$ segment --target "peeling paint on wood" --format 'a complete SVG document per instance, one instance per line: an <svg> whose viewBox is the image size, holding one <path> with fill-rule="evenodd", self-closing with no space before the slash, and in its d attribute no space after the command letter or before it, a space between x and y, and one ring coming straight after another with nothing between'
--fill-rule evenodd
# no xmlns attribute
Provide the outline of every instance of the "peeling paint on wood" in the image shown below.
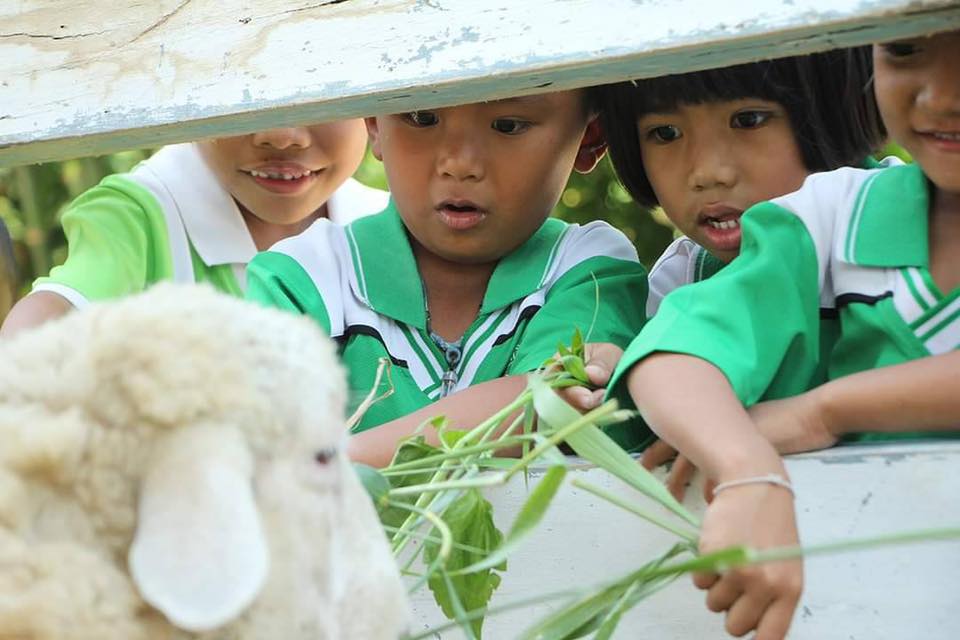
<svg viewBox="0 0 960 640"><path fill-rule="evenodd" d="M797 494L797 511L802 542L812 544L905 531L960 526L960 441L927 442L847 446L790 457L785 461ZM863 640L944 639L957 637L960 619L955 581L960 572L960 542L938 542L810 558L805 563L805 590L789 636L791 640L848 639ZM620 576L665 551L675 540L651 525L587 493L564 484L539 527L508 561L508 569L490 607L581 584L589 585ZM666 640L725 638L723 617L706 610L703 593L694 588L689 578L682 578L626 614L615 637ZM533 473L528 487L520 477L506 487L485 492L494 505L494 517L501 527L507 528L542 474ZM551 609L546 603L491 616L484 624L484 637L512 638ZM633 503L648 504L639 494L601 470L576 462L567 475L597 485ZM443 621L428 589L416 592L414 605L420 629ZM704 507L698 480L694 482L684 504L700 514ZM454 631L443 635L445 640L463 637Z"/></svg>
<svg viewBox="0 0 960 640"><path fill-rule="evenodd" d="M26 0L0 4L0 166L27 163L214 136L244 133L268 127L467 102L731 64L960 27L960 4L953 0L744 0L735 4L694 0L339 0L218 0L162 0L109 3Z"/></svg>

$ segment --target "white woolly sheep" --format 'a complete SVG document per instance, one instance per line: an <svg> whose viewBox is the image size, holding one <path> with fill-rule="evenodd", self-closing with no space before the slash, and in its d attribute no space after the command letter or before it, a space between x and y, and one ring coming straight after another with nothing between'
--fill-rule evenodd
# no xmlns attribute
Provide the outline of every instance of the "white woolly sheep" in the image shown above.
<svg viewBox="0 0 960 640"><path fill-rule="evenodd" d="M201 287L161 285L144 294L80 311L0 344L0 638L76 640L140 640L193 638L313 640L397 638L410 621L406 596L380 524L343 451L345 384L333 345L307 318L257 307Z"/></svg>

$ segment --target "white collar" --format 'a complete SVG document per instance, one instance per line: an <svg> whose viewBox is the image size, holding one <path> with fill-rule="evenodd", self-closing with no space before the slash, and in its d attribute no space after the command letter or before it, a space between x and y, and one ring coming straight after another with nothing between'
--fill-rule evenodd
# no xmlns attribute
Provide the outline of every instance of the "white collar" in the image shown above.
<svg viewBox="0 0 960 640"><path fill-rule="evenodd" d="M222 187L216 176L203 159L197 147L191 143L166 146L134 170L134 174L145 168L150 170L162 183L171 195L192 245L205 264L211 266L226 264L247 264L258 252L238 206L229 192Z"/></svg>
<svg viewBox="0 0 960 640"><path fill-rule="evenodd" d="M159 180L171 195L190 241L199 256L207 266L226 264L247 264L258 251L238 206L228 191L224 189L193 143L166 146L136 168L133 172L148 170ZM332 195L327 202L328 217L336 224L345 225L361 217L377 213L386 208L389 198L388 192L368 187L349 177Z"/></svg>

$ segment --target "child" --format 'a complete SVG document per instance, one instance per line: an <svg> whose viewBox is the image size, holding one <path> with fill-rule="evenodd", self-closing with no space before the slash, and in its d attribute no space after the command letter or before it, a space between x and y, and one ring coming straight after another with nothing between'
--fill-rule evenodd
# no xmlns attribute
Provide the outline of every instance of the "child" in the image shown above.
<svg viewBox="0 0 960 640"><path fill-rule="evenodd" d="M661 206L672 223L684 234L670 245L651 270L647 312L654 315L663 297L676 287L710 277L739 254L740 238L739 216L753 204L796 190L810 173L873 162L868 155L880 145L884 135L869 84L872 77L871 48L860 47L599 87L595 89L614 167L633 198L644 207Z"/></svg>
<svg viewBox="0 0 960 640"><path fill-rule="evenodd" d="M753 204L796 190L810 173L861 163L882 140L883 133L872 92L867 89L872 76L869 46L598 87L594 89L615 169L634 199L644 207L661 206L669 219L685 235L672 242L650 272L647 316L655 315L663 296L679 286L711 277L740 252L740 215ZM629 450L644 450L644 464L652 468L675 453L660 442L652 443L649 431L633 423L610 428L608 433ZM690 470L682 457L673 467L667 486L676 494L681 494ZM826 319L823 347L829 350L834 333L832 320ZM826 374L819 370L813 374L821 381Z"/></svg>
<svg viewBox="0 0 960 640"><path fill-rule="evenodd" d="M357 119L310 126L276 129L253 134L165 147L128 174L110 176L75 200L62 218L69 245L68 261L34 284L33 291L16 305L3 325L3 335L36 325L93 301L108 299L140 291L161 280L208 282L221 291L241 296L245 285L245 268L254 253L304 229L319 216L343 223L384 208L388 197L385 192L368 188L350 179L366 149L366 134L362 121Z"/></svg>
<svg viewBox="0 0 960 640"><path fill-rule="evenodd" d="M847 429L904 430L904 425L932 430L955 429L960 417L956 391L943 380L955 378L960 331L956 309L960 293L960 67L960 31L874 46L875 90L883 121L895 140L913 156L917 163L875 170L843 169L810 177L799 191L752 208L742 219L742 255L711 279L674 291L627 351L611 382L625 383L649 425L719 483L702 525L701 548L704 552L740 543L760 548L798 543L791 488L781 458L745 410L775 385L798 392L808 372L817 366L820 309L829 309L840 317L840 332L828 361L832 397L841 405ZM727 629L737 636L755 628L759 639L784 637L799 597L803 571L799 562L772 564L695 577L696 585L710 590L706 600L711 610L728 610ZM855 417L858 409L867 411L867 420Z"/></svg>
<svg viewBox="0 0 960 640"><path fill-rule="evenodd" d="M366 119L374 153L384 164L393 201L385 212L341 228L319 221L301 236L284 241L251 262L249 298L310 315L339 342L353 393L362 398L373 386L378 357L391 358L394 393L368 410L350 444L353 459L379 466L388 464L399 440L412 433L425 419L443 414L459 427L471 427L511 401L525 386L525 373L537 369L578 326L585 333L593 322L597 297L602 308L593 325L590 340L624 345L644 322L645 272L627 238L605 223L595 222L582 227L548 218L573 168L589 172L605 152L599 125L583 91L569 91Z"/></svg>

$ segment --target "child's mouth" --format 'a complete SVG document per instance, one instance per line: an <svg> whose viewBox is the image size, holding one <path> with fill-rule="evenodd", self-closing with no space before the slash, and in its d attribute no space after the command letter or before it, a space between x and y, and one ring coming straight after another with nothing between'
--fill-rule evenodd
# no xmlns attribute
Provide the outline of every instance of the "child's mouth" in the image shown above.
<svg viewBox="0 0 960 640"><path fill-rule="evenodd" d="M441 203L435 208L439 215L441 220L449 227L456 230L464 230L472 228L480 224L488 213L470 201L446 201Z"/></svg>
<svg viewBox="0 0 960 640"><path fill-rule="evenodd" d="M740 217L743 211L724 205L718 206L708 206L700 213L700 225L706 238L709 242L708 250L724 252L739 252L741 237Z"/></svg>
<svg viewBox="0 0 960 640"><path fill-rule="evenodd" d="M294 168L263 168L243 170L245 174L249 175L258 185L267 190L275 193L284 194L298 193L306 188L323 169L312 170L305 168Z"/></svg>
<svg viewBox="0 0 960 640"><path fill-rule="evenodd" d="M953 152L960 152L960 131L929 130L917 132L922 136L928 140L934 147L942 151Z"/></svg>

